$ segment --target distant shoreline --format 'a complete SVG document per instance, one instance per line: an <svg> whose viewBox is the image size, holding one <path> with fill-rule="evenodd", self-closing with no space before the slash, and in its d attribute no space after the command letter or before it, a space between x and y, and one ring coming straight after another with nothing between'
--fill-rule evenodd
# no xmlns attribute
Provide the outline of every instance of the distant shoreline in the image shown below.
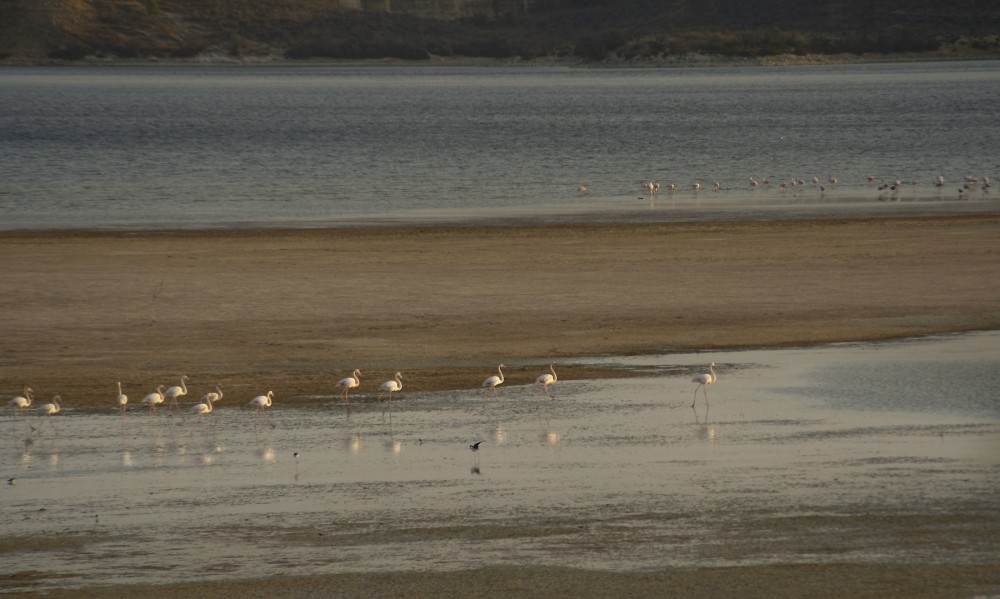
<svg viewBox="0 0 1000 599"><path fill-rule="evenodd" d="M180 66L285 67L374 67L378 66L437 67L443 66L496 68L503 67L543 68L554 67L589 69L613 68L618 69L806 66L849 64L909 63L922 62L970 62L1000 60L1000 55L975 55L940 52L922 54L874 54L868 55L846 54L776 55L750 58L713 55L697 53L652 58L614 59L599 61L588 61L577 58L547 57L526 60L516 57L499 59L471 57L452 57L432 56L426 60L412 60L391 58L355 59L290 59L277 55L244 56L235 57L221 53L207 53L188 58L146 58L140 59L88 57L80 60L38 59L26 57L9 57L0 59L0 67L41 67L50 66L73 67L112 66L133 67Z"/></svg>

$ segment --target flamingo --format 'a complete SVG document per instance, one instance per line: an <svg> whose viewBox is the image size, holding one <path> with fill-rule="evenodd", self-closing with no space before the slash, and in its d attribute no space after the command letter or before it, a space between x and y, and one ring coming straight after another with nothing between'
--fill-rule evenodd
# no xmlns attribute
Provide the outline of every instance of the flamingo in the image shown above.
<svg viewBox="0 0 1000 599"><path fill-rule="evenodd" d="M347 377L342 379L336 383L336 387L343 389L341 396L342 402L349 403L348 391L353 388L357 388L360 384L360 378L361 372L359 369L355 369L350 377Z"/></svg>
<svg viewBox="0 0 1000 599"><path fill-rule="evenodd" d="M117 383L118 389L117 402L120 408L121 413L124 418L126 415L126 405L128 401L128 397L122 391L121 381Z"/></svg>
<svg viewBox="0 0 1000 599"><path fill-rule="evenodd" d="M544 373L537 377L535 383L542 385L542 392L548 393L547 386L554 383L558 380L553 364L550 364L550 373Z"/></svg>
<svg viewBox="0 0 1000 599"><path fill-rule="evenodd" d="M581 195L588 195L589 193L589 187L586 185L581 185L577 188L577 192Z"/></svg>
<svg viewBox="0 0 1000 599"><path fill-rule="evenodd" d="M52 415L59 412L61 409L60 401L62 396L57 395L52 398L51 403L44 404L39 407L39 411L40 415L45 416L55 432L55 427L48 418Z"/></svg>
<svg viewBox="0 0 1000 599"><path fill-rule="evenodd" d="M697 392L699 388L703 391L706 403L706 406L708 403L706 386L713 383L717 380L717 376L715 372L716 364L717 363L713 362L710 365L710 373L700 374L695 376L692 380L693 382L699 383L694 392L694 400L691 407L694 407L697 396Z"/></svg>
<svg viewBox="0 0 1000 599"><path fill-rule="evenodd" d="M259 418L259 416L262 410L270 421L270 415L265 409L271 407L273 398L273 391L269 390L266 395L261 395L254 398L247 404L255 408L255 423Z"/></svg>
<svg viewBox="0 0 1000 599"><path fill-rule="evenodd" d="M401 373L397 371L394 376L394 380L390 380L383 383L380 387L380 393L378 397L380 404L381 402L381 392L387 392L390 405L391 407L391 392L402 390Z"/></svg>
<svg viewBox="0 0 1000 599"><path fill-rule="evenodd" d="M757 188L759 184L757 180L752 176L749 179L750 186L753 188Z"/></svg>
<svg viewBox="0 0 1000 599"><path fill-rule="evenodd" d="M203 403L198 403L191 408L191 412L197 415L200 423L203 416L212 412L213 410L213 401L216 401L221 398L221 391L217 400L213 398L218 394L214 393L208 393L203 398Z"/></svg>
<svg viewBox="0 0 1000 599"><path fill-rule="evenodd" d="M499 375L494 375L489 377L482 383L482 387L493 390L495 396L497 393L497 387L504 382L504 376L501 368L507 367L503 364L499 364L498 369Z"/></svg>
<svg viewBox="0 0 1000 599"><path fill-rule="evenodd" d="M163 385L158 385L155 391L144 397L142 403L149 405L151 413L155 415L157 412L155 406L164 402L164 397L163 393L165 386Z"/></svg>
<svg viewBox="0 0 1000 599"><path fill-rule="evenodd" d="M210 401L212 402L216 402L222 399L224 394L221 388L221 384L217 383L215 387L217 391L206 393L201 399L202 402Z"/></svg>
<svg viewBox="0 0 1000 599"><path fill-rule="evenodd" d="M23 390L23 396L17 396L10 400L9 403L16 416L18 410L23 410L31 406L33 398L33 391L29 386L25 386Z"/></svg>
<svg viewBox="0 0 1000 599"><path fill-rule="evenodd" d="M172 403L173 407L179 409L177 398L181 396L186 395L188 391L186 386L185 381L190 379L185 375L181 375L180 386L172 386L167 389L164 394L164 401L168 401Z"/></svg>
<svg viewBox="0 0 1000 599"><path fill-rule="evenodd" d="M697 182L692 185L692 189L695 193L699 192L701 188L701 182Z"/></svg>

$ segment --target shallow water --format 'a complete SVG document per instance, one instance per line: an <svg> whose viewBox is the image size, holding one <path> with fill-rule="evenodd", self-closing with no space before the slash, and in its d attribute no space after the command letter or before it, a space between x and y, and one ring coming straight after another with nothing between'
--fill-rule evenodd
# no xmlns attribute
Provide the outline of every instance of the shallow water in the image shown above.
<svg viewBox="0 0 1000 599"><path fill-rule="evenodd" d="M276 401L269 419L257 421L249 408L224 401L200 423L190 416L153 417L136 408L126 417L74 413L70 407L47 422L3 419L0 473L17 481L0 487L0 527L8 540L2 562L7 573L36 571L23 588L189 581L197 563L201 580L378 570L455 569L501 564L552 565L633 571L659 567L823 561L830 555L805 553L786 538L763 535L747 550L746 529L762 521L843 517L849 514L899 514L995 509L1000 478L1000 333L979 333L882 343L831 345L813 348L670 355L614 359L646 375L624 380L559 380L550 399L528 386L502 388L497 400L471 391L401 395L389 411L362 394L348 414L333 396L323 408L294 408L295 398ZM837 552L840 561L916 559L873 537ZM989 559L995 547L966 544L951 552L918 558L966 563ZM694 386L688 380L711 360L719 362L719 380L691 408ZM466 447L477 440L485 441L476 455ZM729 553L737 537L746 551Z"/></svg>

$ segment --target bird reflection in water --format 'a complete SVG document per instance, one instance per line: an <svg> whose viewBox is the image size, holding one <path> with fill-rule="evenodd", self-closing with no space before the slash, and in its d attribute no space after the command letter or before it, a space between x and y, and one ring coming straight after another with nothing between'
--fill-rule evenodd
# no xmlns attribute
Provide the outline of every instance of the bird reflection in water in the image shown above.
<svg viewBox="0 0 1000 599"><path fill-rule="evenodd" d="M543 430L540 434L540 440L545 443L554 448L558 448L561 443L561 434L552 427L550 419L546 416Z"/></svg>
<svg viewBox="0 0 1000 599"><path fill-rule="evenodd" d="M697 433L698 438L708 442L712 445L713 450L719 449L719 432L717 426L709 422L708 412L709 410L706 405L704 419L701 419L697 409L693 409L695 416L695 421L698 426Z"/></svg>
<svg viewBox="0 0 1000 599"><path fill-rule="evenodd" d="M216 460L216 454L220 454L224 452L224 447L221 443L208 441L205 445L204 453L201 453L200 460L203 465L208 465L213 464Z"/></svg>
<svg viewBox="0 0 1000 599"><path fill-rule="evenodd" d="M507 428L499 424L497 424L492 431L495 442L499 446L507 445L509 433Z"/></svg>
<svg viewBox="0 0 1000 599"><path fill-rule="evenodd" d="M354 434L345 441L345 447L349 450L351 454L355 456L359 456L363 451L363 445L361 437L359 434Z"/></svg>
<svg viewBox="0 0 1000 599"><path fill-rule="evenodd" d="M401 455L403 451L403 442L398 440L385 441L384 446L386 451L391 453L397 456Z"/></svg>
<svg viewBox="0 0 1000 599"><path fill-rule="evenodd" d="M276 452L274 448L270 446L266 446L261 448L259 452L259 456L262 461L267 464L272 464L276 463Z"/></svg>
<svg viewBox="0 0 1000 599"><path fill-rule="evenodd" d="M34 442L30 437L23 440L24 446L22 451L21 460L22 467L25 469L29 469L32 467L33 457L31 450Z"/></svg>

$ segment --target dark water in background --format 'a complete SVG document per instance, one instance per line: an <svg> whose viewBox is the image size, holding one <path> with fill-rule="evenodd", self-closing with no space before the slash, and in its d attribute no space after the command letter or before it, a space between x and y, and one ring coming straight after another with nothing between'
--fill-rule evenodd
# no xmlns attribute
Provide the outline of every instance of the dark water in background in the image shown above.
<svg viewBox="0 0 1000 599"><path fill-rule="evenodd" d="M1000 63L991 61L761 68L621 69L402 67L116 67L0 69L0 228L244 226L248 224L332 225L393 219L407 223L431 216L473 218L502 214L648 211L641 185L646 180L678 185L676 196L660 195L656 209L681 208L685 218L695 219L750 205L778 217L803 208L867 210L881 199L947 210L994 209L1000 190L957 193L963 177L1000 175ZM869 174L885 180L917 181L894 196L865 181ZM772 188L751 191L748 177L773 179ZM813 177L840 179L823 192L811 185ZM811 184L780 192L776 186L795 177ZM948 181L943 189L932 184L939 173ZM575 192L580 184L590 185L588 197ZM698 180L704 187L699 195L689 189ZM722 192L709 191L715 180L722 184Z"/></svg>

